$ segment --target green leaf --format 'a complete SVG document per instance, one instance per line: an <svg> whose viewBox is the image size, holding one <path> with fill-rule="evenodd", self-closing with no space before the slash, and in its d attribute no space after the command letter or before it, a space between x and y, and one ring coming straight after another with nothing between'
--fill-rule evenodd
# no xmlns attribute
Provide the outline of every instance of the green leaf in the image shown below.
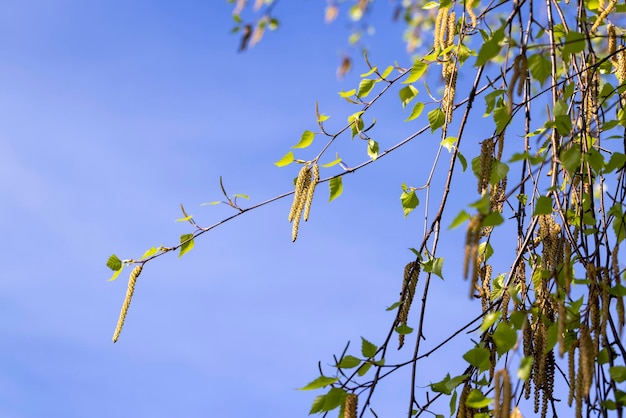
<svg viewBox="0 0 626 418"><path fill-rule="evenodd" d="M329 182L330 194L329 202L333 201L335 199L341 195L343 190L342 181L342 177L333 177L335 178L331 178Z"/></svg>
<svg viewBox="0 0 626 418"><path fill-rule="evenodd" d="M395 331L396 332L401 335L407 335L412 333L414 329L406 325L400 325L394 329Z"/></svg>
<svg viewBox="0 0 626 418"><path fill-rule="evenodd" d="M504 28L501 28L493 33L492 37L485 41L479 51L476 61L475 66L478 67L482 66L492 59L499 55L501 48L500 43L504 37Z"/></svg>
<svg viewBox="0 0 626 418"><path fill-rule="evenodd" d="M305 148L311 145L314 139L315 134L311 131L305 130L301 137L300 141L295 145L291 147L294 148Z"/></svg>
<svg viewBox="0 0 626 418"><path fill-rule="evenodd" d="M402 303L401 301L397 301L387 308L386 307L386 311L390 311L394 310L399 307Z"/></svg>
<svg viewBox="0 0 626 418"><path fill-rule="evenodd" d="M421 102L417 102L414 106L409 117L404 121L407 122L413 120L419 117L421 114L424 108L424 104Z"/></svg>
<svg viewBox="0 0 626 418"><path fill-rule="evenodd" d="M462 211L458 213L451 224L448 228L450 230L455 228L459 226L470 219L472 219L471 218L470 214L463 210Z"/></svg>
<svg viewBox="0 0 626 418"><path fill-rule="evenodd" d="M363 376L367 373L372 366L372 363L370 362L366 362L357 370L357 374L362 377Z"/></svg>
<svg viewBox="0 0 626 418"><path fill-rule="evenodd" d="M532 78L540 82L542 86L551 74L551 66L550 62L543 54L539 53L528 57L528 67L530 71Z"/></svg>
<svg viewBox="0 0 626 418"><path fill-rule="evenodd" d="M573 146L565 150L561 151L560 156L560 160L570 176L574 176L573 175L580 165L581 161L581 152L579 148L575 146Z"/></svg>
<svg viewBox="0 0 626 418"><path fill-rule="evenodd" d="M449 374L447 374L442 381L430 384L432 390L437 393L443 393L447 395L451 395L452 391L467 379L468 375L461 375L451 378Z"/></svg>
<svg viewBox="0 0 626 418"><path fill-rule="evenodd" d="M309 412L309 416L310 415L321 412L325 402L326 398L326 394L322 395L318 395L314 400L313 403Z"/></svg>
<svg viewBox="0 0 626 418"><path fill-rule="evenodd" d="M402 104L402 107L405 108L408 103L418 94L418 90L416 88L411 85L407 85L399 90L399 96L401 100Z"/></svg>
<svg viewBox="0 0 626 418"><path fill-rule="evenodd" d="M362 337L361 336L362 341L361 350L362 355L367 358L371 358L375 356L376 352L378 351L378 347L374 344Z"/></svg>
<svg viewBox="0 0 626 418"><path fill-rule="evenodd" d="M620 169L623 168L626 163L626 155L618 152L614 152L611 156L608 163L607 163L605 168L605 172L612 172L616 170L616 169Z"/></svg>
<svg viewBox="0 0 626 418"><path fill-rule="evenodd" d="M414 190L409 189L405 189L402 193L400 198L402 203L405 219L409 214L409 213L417 207L419 203L419 201Z"/></svg>
<svg viewBox="0 0 626 418"><path fill-rule="evenodd" d="M473 389L469 394L466 401L466 405L472 408L478 409L487 407L493 400L490 398L486 398L481 391L477 389Z"/></svg>
<svg viewBox="0 0 626 418"><path fill-rule="evenodd" d="M180 238L180 243L182 244L180 248L179 258L183 256L185 254L193 249L195 244L194 243L193 234L182 234Z"/></svg>
<svg viewBox="0 0 626 418"><path fill-rule="evenodd" d="M301 388L298 389L301 390L312 390L322 388L331 384L335 383L339 379L336 377L327 377L322 375L317 378L309 383L305 386Z"/></svg>
<svg viewBox="0 0 626 418"><path fill-rule="evenodd" d="M337 367L340 368L348 369L356 367L361 364L361 360L360 359L350 355L346 355L346 356L342 358Z"/></svg>
<svg viewBox="0 0 626 418"><path fill-rule="evenodd" d="M362 98L366 97L370 93L373 88L375 84L375 80L369 79L362 79L359 85L358 92L358 96Z"/></svg>
<svg viewBox="0 0 626 418"><path fill-rule="evenodd" d="M562 50L563 58L567 61L569 61L569 54L576 54L581 52L585 50L586 44L586 39L585 34L577 32L570 30L565 36L565 42Z"/></svg>
<svg viewBox="0 0 626 418"><path fill-rule="evenodd" d="M465 172L467 168L467 161L466 159L460 151L458 151L457 154L458 159L462 167L462 171Z"/></svg>
<svg viewBox="0 0 626 418"><path fill-rule="evenodd" d="M431 132L434 132L444 124L445 120L445 116L443 112L440 108L436 108L428 113L428 118L431 130Z"/></svg>
<svg viewBox="0 0 626 418"><path fill-rule="evenodd" d="M471 365L478 368L481 372L489 369L490 365L490 351L483 347L475 347L464 354L463 358Z"/></svg>
<svg viewBox="0 0 626 418"><path fill-rule="evenodd" d="M114 254L113 253L108 259L106 263L107 267L114 271L118 271L122 269L123 265L122 266L122 261Z"/></svg>
<svg viewBox="0 0 626 418"><path fill-rule="evenodd" d="M553 202L552 197L548 196L540 196L536 201L533 216L542 215L550 215L552 212Z"/></svg>
<svg viewBox="0 0 626 418"><path fill-rule="evenodd" d="M505 353L514 347L517 341L517 333L512 327L502 321L498 326L493 334L493 339L496 345L497 352L500 356Z"/></svg>
<svg viewBox="0 0 626 418"><path fill-rule="evenodd" d="M507 175L509 170L509 166L505 163L494 159L492 163L492 169L490 177L490 183L495 184L503 180Z"/></svg>
<svg viewBox="0 0 626 418"><path fill-rule="evenodd" d="M501 224L505 221L504 220L502 216L499 212L490 212L483 220L482 226L485 227L496 226Z"/></svg>
<svg viewBox="0 0 626 418"><path fill-rule="evenodd" d="M111 277L111 278L108 279L108 281L114 281L120 274L123 270L124 266L122 266L119 270L115 271Z"/></svg>
<svg viewBox="0 0 626 418"><path fill-rule="evenodd" d="M615 382L620 383L626 380L626 367L624 366L612 366L614 367L610 367L609 372L611 377Z"/></svg>
<svg viewBox="0 0 626 418"><path fill-rule="evenodd" d="M372 160L376 160L378 156L379 150L379 143L370 138L368 141L368 149L367 151L368 155Z"/></svg>
<svg viewBox="0 0 626 418"><path fill-rule="evenodd" d="M448 137L443 140L442 140L440 144L449 152L452 152L456 144L458 139L455 137Z"/></svg>
<svg viewBox="0 0 626 418"><path fill-rule="evenodd" d="M340 97L344 98L348 98L355 95L356 93L356 89L354 89L347 91L343 91L339 92Z"/></svg>
<svg viewBox="0 0 626 418"><path fill-rule="evenodd" d="M408 77L403 83L408 84L412 83L418 80L425 72L428 66L427 64L423 63L420 59L416 59L413 64Z"/></svg>
<svg viewBox="0 0 626 418"><path fill-rule="evenodd" d="M486 110L483 117L486 117L492 113L497 103L502 101L498 99L502 98L504 93L506 93L506 90L500 90L495 90L489 93L485 96Z"/></svg>
<svg viewBox="0 0 626 418"><path fill-rule="evenodd" d="M158 251L158 249L154 247L152 247L144 253L140 258L140 259L144 259L149 257L157 253Z"/></svg>
<svg viewBox="0 0 626 418"><path fill-rule="evenodd" d="M496 133L499 134L504 130L511 121L511 117L508 110L507 106L503 105L495 108L493 115L493 118L496 125Z"/></svg>
<svg viewBox="0 0 626 418"><path fill-rule="evenodd" d="M424 272L432 273L443 279L442 273L442 269L444 258L440 257L438 258L431 258L423 263Z"/></svg>
<svg viewBox="0 0 626 418"><path fill-rule="evenodd" d="M518 378L524 381L528 380L531 374L533 361L533 357L532 356L528 356L523 358L517 373Z"/></svg>
<svg viewBox="0 0 626 418"><path fill-rule="evenodd" d="M336 159L326 164L323 164L322 167L326 168L331 167L338 164L342 162L342 160L337 153L336 158Z"/></svg>
<svg viewBox="0 0 626 418"><path fill-rule="evenodd" d="M495 322L495 321L501 317L501 311L497 311L495 312L491 312L487 314L484 318L480 328L482 332L483 332L490 328Z"/></svg>
<svg viewBox="0 0 626 418"><path fill-rule="evenodd" d="M363 78L370 76L372 74L377 71L377 66L375 66L370 69L370 70L365 73L360 74L360 77Z"/></svg>
<svg viewBox="0 0 626 418"><path fill-rule="evenodd" d="M289 151L286 155L281 158L281 159L274 163L277 167L281 167L286 166L293 162L295 158L293 152Z"/></svg>
<svg viewBox="0 0 626 418"><path fill-rule="evenodd" d="M191 220L193 217L193 215L191 215L181 218L176 219L175 222L185 222Z"/></svg>
<svg viewBox="0 0 626 418"><path fill-rule="evenodd" d="M385 70L381 75L381 79L385 79L386 77L390 75L394 68L394 66L388 66Z"/></svg>

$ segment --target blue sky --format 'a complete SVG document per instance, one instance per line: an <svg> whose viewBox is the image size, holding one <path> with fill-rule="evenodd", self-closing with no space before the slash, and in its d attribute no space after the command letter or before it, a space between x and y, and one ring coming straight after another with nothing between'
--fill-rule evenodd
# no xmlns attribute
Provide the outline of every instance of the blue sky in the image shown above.
<svg viewBox="0 0 626 418"><path fill-rule="evenodd" d="M0 14L0 107L0 192L2 196L0 231L5 241L0 272L0 331L0 416L8 418L57 417L197 417L212 416L245 417L305 416L316 393L294 391L317 376L317 362L328 365L350 339L357 355L361 335L376 343L382 341L395 315L384 310L398 298L404 265L412 259L408 248L419 244L423 222L419 214L403 220L399 184L423 185L439 137L422 137L374 165L344 178L344 195L328 204L326 184L317 193L309 222L301 226L298 242L290 243L289 198L265 206L198 238L195 249L180 260L172 253L144 266L121 338L115 346L110 341L126 289L127 271L113 283L104 262L112 252L123 258L136 258L152 246L175 244L190 225L175 223L181 202L202 226L211 224L233 213L228 207L206 207L199 204L220 199L219 176L223 176L228 192L250 194L252 205L289 190L298 168L294 165L279 170L272 164L295 144L305 129L316 130L314 107L316 99L322 112L331 115L328 126L338 128L355 109L338 98L337 91L355 87L364 66L355 56L356 71L340 83L334 73L349 35L343 22L325 26L320 1L281 2L276 10L283 26L245 54L237 54L238 38L232 34L231 6L225 2L59 1L5 3ZM458 255L445 263L446 281L433 282L426 346L433 346L467 319L468 284L461 281L458 257L464 240L461 227L442 248ZM390 24L390 10L381 7L376 36L369 39L372 61L383 67L394 62L411 65L401 40L402 27ZM380 147L391 145L427 123L398 124L405 116L395 96L377 110ZM381 417L406 410L406 375L401 373L381 387L374 404ZM431 366L420 370L419 386L441 379L452 366L464 367L454 352L433 355ZM337 148L351 166L367 160L364 145L343 136ZM312 150L297 155L312 158L324 141L317 138ZM321 171L323 177L336 173L335 168Z"/></svg>

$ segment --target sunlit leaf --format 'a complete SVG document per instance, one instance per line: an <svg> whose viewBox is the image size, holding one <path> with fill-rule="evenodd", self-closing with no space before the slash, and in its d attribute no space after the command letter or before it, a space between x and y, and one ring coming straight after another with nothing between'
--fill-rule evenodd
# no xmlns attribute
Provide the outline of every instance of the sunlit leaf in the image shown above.
<svg viewBox="0 0 626 418"><path fill-rule="evenodd" d="M155 247L152 247L144 253L140 258L140 259L144 259L149 257L157 253L158 251L159 250Z"/></svg>
<svg viewBox="0 0 626 418"><path fill-rule="evenodd" d="M409 214L409 213L417 207L419 203L419 201L416 195L415 190L405 189L400 196L405 219Z"/></svg>
<svg viewBox="0 0 626 418"><path fill-rule="evenodd" d="M194 248L194 235L192 234L182 234L180 238L181 248L180 246L179 258Z"/></svg>
<svg viewBox="0 0 626 418"><path fill-rule="evenodd" d="M233 197L246 199L250 199L250 197L248 195L244 194L234 194Z"/></svg>
<svg viewBox="0 0 626 418"><path fill-rule="evenodd" d="M457 138L455 137L447 137L443 140L442 140L440 144L449 152L452 152L456 143L457 143Z"/></svg>
<svg viewBox="0 0 626 418"><path fill-rule="evenodd" d="M531 374L533 361L533 357L531 356L527 356L522 359L520 366L517 373L518 378L524 381L528 380Z"/></svg>
<svg viewBox="0 0 626 418"><path fill-rule="evenodd" d="M560 160L570 176L574 176L573 175L580 165L582 153L578 147L573 146L560 152Z"/></svg>
<svg viewBox="0 0 626 418"><path fill-rule="evenodd" d="M379 150L379 146L378 142L374 141L373 139L369 139L368 142L368 150L367 148L368 155L372 160L376 160L378 156Z"/></svg>
<svg viewBox="0 0 626 418"><path fill-rule="evenodd" d="M399 90L399 95L402 105L403 109L410 101L412 101L418 93L418 90L412 85L407 85Z"/></svg>
<svg viewBox="0 0 626 418"><path fill-rule="evenodd" d="M339 368L349 369L352 368L356 367L360 364L361 364L362 360L353 356L349 355L345 355L341 360L337 366Z"/></svg>
<svg viewBox="0 0 626 418"><path fill-rule="evenodd" d="M371 358L374 357L378 349L378 347L374 344L365 339L366 338L361 337L362 341L361 348L361 352L363 356L367 358Z"/></svg>
<svg viewBox="0 0 626 418"><path fill-rule="evenodd" d="M300 390L312 390L322 388L336 382L339 379L335 377L327 377L322 375L317 378L309 383L305 386L301 388L298 389Z"/></svg>
<svg viewBox="0 0 626 418"><path fill-rule="evenodd" d="M362 79L359 85L358 91L357 95L362 98L363 98L369 95L375 84L375 80L367 79Z"/></svg>
<svg viewBox="0 0 626 418"><path fill-rule="evenodd" d="M423 263L424 272L432 273L443 279L442 270L444 260L443 256L438 258L431 258Z"/></svg>
<svg viewBox="0 0 626 418"><path fill-rule="evenodd" d="M463 358L471 365L478 368L481 372L489 369L490 365L490 351L483 347L475 347L463 355Z"/></svg>
<svg viewBox="0 0 626 418"><path fill-rule="evenodd" d="M539 53L530 56L527 60L530 72L533 79L538 80L542 86L551 74L551 65L549 60L543 54Z"/></svg>
<svg viewBox="0 0 626 418"><path fill-rule="evenodd" d="M106 263L107 267L114 271L118 271L123 267L122 262L115 254L112 254L108 259Z"/></svg>
<svg viewBox="0 0 626 418"><path fill-rule="evenodd" d="M424 73L428 67L428 65L424 63L419 59L416 59L413 64L410 70L409 77L402 83L407 84L413 83L418 80Z"/></svg>
<svg viewBox="0 0 626 418"><path fill-rule="evenodd" d="M174 221L176 222L185 222L190 220L194 217L192 215L188 215L190 216L187 216L183 218L179 218Z"/></svg>
<svg viewBox="0 0 626 418"><path fill-rule="evenodd" d="M490 398L486 398L481 391L477 389L473 389L469 394L466 401L466 405L472 408L478 409L487 407L493 400Z"/></svg>
<svg viewBox="0 0 626 418"><path fill-rule="evenodd" d="M433 132L439 128L444 124L445 120L445 116L443 112L440 108L436 108L428 113L428 118L431 130L431 132Z"/></svg>
<svg viewBox="0 0 626 418"><path fill-rule="evenodd" d="M448 229L453 229L457 227L470 219L472 217L466 211L462 210L463 211L459 212L451 224Z"/></svg>
<svg viewBox="0 0 626 418"><path fill-rule="evenodd" d="M493 335L493 339L496 345L497 352L500 356L505 353L515 346L517 339L517 334L515 330L509 325L503 322L501 322L497 327Z"/></svg>
<svg viewBox="0 0 626 418"><path fill-rule="evenodd" d="M504 39L504 28L501 28L496 31L493 34L486 42L484 42L479 51L476 61L475 66L479 67L485 64L492 59L499 55L501 48L500 42Z"/></svg>
<svg viewBox="0 0 626 418"><path fill-rule="evenodd" d="M111 278L108 279L108 281L114 281L120 274L123 270L124 266L122 266L119 270L115 271L111 277Z"/></svg>
<svg viewBox="0 0 626 418"><path fill-rule="evenodd" d="M311 131L305 130L301 137L300 141L295 145L291 147L294 148L305 148L311 145L314 139L315 134Z"/></svg>
<svg viewBox="0 0 626 418"><path fill-rule="evenodd" d="M421 102L417 102L414 106L409 117L404 121L407 122L413 120L419 117L421 114L424 108L424 103Z"/></svg>
<svg viewBox="0 0 626 418"><path fill-rule="evenodd" d="M394 68L393 66L388 66L385 70L381 75L381 78L384 79L385 79L390 75Z"/></svg>
<svg viewBox="0 0 626 418"><path fill-rule="evenodd" d="M329 202L333 201L335 199L341 195L343 190L342 179L342 177L335 177L331 179L330 179L329 183L330 193Z"/></svg>
<svg viewBox="0 0 626 418"><path fill-rule="evenodd" d="M293 152L289 151L286 155L281 158L281 159L274 163L277 167L281 167L286 166L293 162L295 158Z"/></svg>

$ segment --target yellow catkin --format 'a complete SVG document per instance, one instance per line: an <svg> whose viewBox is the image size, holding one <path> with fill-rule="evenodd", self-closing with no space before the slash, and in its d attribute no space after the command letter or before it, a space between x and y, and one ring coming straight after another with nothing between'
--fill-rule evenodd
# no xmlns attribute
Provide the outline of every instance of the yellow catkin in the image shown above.
<svg viewBox="0 0 626 418"><path fill-rule="evenodd" d="M437 15L435 22L434 37L434 47L435 51L444 48L444 39L445 33L447 26L447 20L449 9L448 7L444 8L440 8Z"/></svg>
<svg viewBox="0 0 626 418"><path fill-rule="evenodd" d="M546 333L545 326L541 318L536 318L535 323L535 328L533 336L533 372L534 394L534 412L538 414L541 395L540 392L544 384L546 376L546 357L545 353L546 345Z"/></svg>
<svg viewBox="0 0 626 418"><path fill-rule="evenodd" d="M617 0L610 0L609 4L606 7L597 17L595 21L590 30L590 32L595 32L602 22L611 12L614 8L617 3Z"/></svg>
<svg viewBox="0 0 626 418"><path fill-rule="evenodd" d="M571 345L568 351L568 371L569 387L568 402L568 406L571 406L573 401L576 389L575 359L575 352L578 342L574 341Z"/></svg>
<svg viewBox="0 0 626 418"><path fill-rule="evenodd" d="M310 177L310 169L308 165L304 165L299 171L295 186L294 197L287 221L291 222L295 219L298 209L302 201L303 193L305 191L306 179Z"/></svg>
<svg viewBox="0 0 626 418"><path fill-rule="evenodd" d="M615 60L616 44L617 46L616 37L616 33L615 26L611 24L610 23L607 27L608 39L608 51L611 61Z"/></svg>
<svg viewBox="0 0 626 418"><path fill-rule="evenodd" d="M524 418L519 408L516 406L512 412L511 411L510 418Z"/></svg>
<svg viewBox="0 0 626 418"><path fill-rule="evenodd" d="M447 21L447 29L445 45L447 47L449 47L453 45L455 33L456 25L456 16L455 12L451 12L453 13L449 13Z"/></svg>
<svg viewBox="0 0 626 418"><path fill-rule="evenodd" d="M584 320L580 325L579 354L579 378L581 381L581 392L583 397L586 397L589 393L593 378L594 362L595 355L593 347L593 342L591 337L589 328Z"/></svg>
<svg viewBox="0 0 626 418"><path fill-rule="evenodd" d="M490 303L491 293L491 287L492 265L485 265L481 270L482 277L483 279L480 292L481 297L481 301L483 313L487 311L489 307Z"/></svg>
<svg viewBox="0 0 626 418"><path fill-rule="evenodd" d="M313 199L314 191L316 186L319 181L319 167L317 163L312 166L312 178L309 187L307 188L307 192L303 217L305 221L308 221L311 205Z"/></svg>
<svg viewBox="0 0 626 418"><path fill-rule="evenodd" d="M358 395L354 394L355 393L351 393L346 395L344 406L344 413L343 418L357 418Z"/></svg>
<svg viewBox="0 0 626 418"><path fill-rule="evenodd" d="M616 68L616 76L621 86L626 80L626 54L624 49L622 48L617 55Z"/></svg>
<svg viewBox="0 0 626 418"><path fill-rule="evenodd" d="M470 288L470 297L472 297L477 284L479 271L478 265L479 263L478 250L482 220L482 215L477 215L470 220L466 237L464 260L464 278L467 279L469 275L469 270L470 262L472 265L472 272Z"/></svg>
<svg viewBox="0 0 626 418"><path fill-rule="evenodd" d="M491 173L493 162L493 154L495 147L494 141L490 139L486 139L481 143L480 164L480 173L478 185L478 192L482 194L489 186Z"/></svg>
<svg viewBox="0 0 626 418"><path fill-rule="evenodd" d="M615 287L619 288L620 285L621 287L620 269L618 258L618 253L619 245L615 245L615 246L611 255L611 275L614 282ZM618 331L621 336L624 327L625 321L624 296L616 296L616 310L618 321Z"/></svg>
<svg viewBox="0 0 626 418"><path fill-rule="evenodd" d="M133 295L137 279L141 272L144 264L139 264L134 268L130 274L126 295L124 300L120 314L114 333L112 340L114 344L118 339L123 327Z"/></svg>
<svg viewBox="0 0 626 418"><path fill-rule="evenodd" d="M513 72L511 79L508 86L507 93L508 99L507 103L508 109L509 114L512 114L513 106L513 92L516 92L518 96L522 95L526 79L527 69L527 60L525 54L520 54L515 58L512 66Z"/></svg>
<svg viewBox="0 0 626 418"><path fill-rule="evenodd" d="M489 362L490 360L489 375L489 380L493 379L497 360L496 356L497 352L495 344L493 341L490 341L489 348L490 355Z"/></svg>
<svg viewBox="0 0 626 418"><path fill-rule="evenodd" d="M446 123L451 123L453 112L458 70L455 60L449 60L444 63L442 71L444 76L445 83L446 83L442 102L443 106L443 111L446 118Z"/></svg>
<svg viewBox="0 0 626 418"><path fill-rule="evenodd" d="M557 301L557 341L559 349L559 354L560 358L563 358L565 351L565 336L566 314L564 298L560 296Z"/></svg>
<svg viewBox="0 0 626 418"><path fill-rule="evenodd" d="M473 6L474 0L466 0L465 7L468 15L469 15L471 23L471 29L475 29L477 25L477 17L473 9Z"/></svg>
<svg viewBox="0 0 626 418"><path fill-rule="evenodd" d="M399 326L407 324L409 311L414 298L417 284L420 272L420 264L414 261L412 261L405 266L401 296L401 303L399 307L396 323ZM405 338L405 334L399 334L399 350L404 344Z"/></svg>
<svg viewBox="0 0 626 418"><path fill-rule="evenodd" d="M463 388L460 395L459 400L459 405L456 417L459 418L470 418L473 416L471 408L467 407L466 402L469 394L471 390L471 386L467 383L466 383Z"/></svg>
<svg viewBox="0 0 626 418"><path fill-rule="evenodd" d="M502 316L502 320L508 323L508 307L510 300L511 295L510 294L509 288L508 286L504 288L502 298L501 308Z"/></svg>
<svg viewBox="0 0 626 418"><path fill-rule="evenodd" d="M601 338L602 336L603 345L608 345L608 341L606 333L607 323L608 318L610 314L610 295L609 291L611 284L608 269L604 268L602 272L602 280L600 290L601 309L602 313L601 317L600 332Z"/></svg>
<svg viewBox="0 0 626 418"><path fill-rule="evenodd" d="M543 392L542 403L541 418L546 418L547 414L548 406L548 402L553 396L554 383L555 369L555 362L554 353L551 349L546 356L546 374L542 388Z"/></svg>
<svg viewBox="0 0 626 418"><path fill-rule="evenodd" d="M296 241L298 233L300 220L306 204L307 202L308 191L311 184L311 168L306 164L300 171L297 179L292 208L294 214L292 217L290 211L290 218L293 222L292 229L292 242Z"/></svg>

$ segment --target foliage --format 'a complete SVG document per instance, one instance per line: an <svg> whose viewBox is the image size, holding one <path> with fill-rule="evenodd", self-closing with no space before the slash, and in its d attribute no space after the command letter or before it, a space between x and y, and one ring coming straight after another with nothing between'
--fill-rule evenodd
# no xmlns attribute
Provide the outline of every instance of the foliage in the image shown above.
<svg viewBox="0 0 626 418"><path fill-rule="evenodd" d="M621 340L624 324L625 271L618 254L626 238L626 193L626 49L623 45L623 4L600 1L571 4L566 1L536 4L528 1L493 3L409 0L397 3L394 16L405 23L407 50L418 54L406 68L396 64L379 67L364 59L368 69L354 89L338 93L350 107L344 128L330 133L323 123L329 118L316 108L317 131L306 130L289 152L275 163L278 167L302 165L293 191L243 209L236 201L246 195L229 195L219 179L226 201L237 213L213 225L203 228L182 208L182 219L194 228L173 247L151 248L139 260L122 260L112 255L107 263L116 277L125 265L146 263L180 248L179 257L191 250L197 237L253 209L294 194L292 240L296 240L301 214L307 220L316 184L329 182L330 201L342 195L342 177L384 158L419 136L438 135L441 141L430 171L420 187L401 185L400 203L406 218L424 204L425 227L405 268L398 301L388 309L397 311L386 337L377 345L363 338L360 353L345 351L335 358L334 365L301 389L323 391L312 404L310 414L337 409L346 416L356 416L358 395L360 416L376 416L374 394L384 378L403 369L410 369L412 378L408 383L407 416L431 415L442 416L440 399L449 398L447 415L462 417L514 417L552 414L562 416L605 416L613 411L620 416L626 403L626 351ZM463 273L472 297L480 301L477 312L462 328L450 331L450 337L426 352L421 346L429 288L433 274L456 286L456 273L444 272L444 259L438 252L439 241L447 239L442 224L444 214L455 218L450 228L466 227ZM463 355L466 369L445 371L428 389L415 387L416 369L433 353L458 342L460 333L473 329L473 340ZM399 99L399 111L407 112L406 123L418 124L412 135L384 149L377 140L373 109L381 97L395 94ZM261 41L265 27L277 28L273 1L256 1L251 12L244 1L237 0L233 14L243 50ZM328 3L324 17L329 23L345 12L354 25L348 43L362 43L375 1L359 0ZM321 164L342 134L366 143L363 163L347 167L338 154ZM467 194L466 207L455 216L449 196L461 179L474 174L477 195ZM400 363L386 363L394 335L400 348L410 339L413 346ZM440 185L433 182L435 167L447 160L447 175ZM338 72L341 77L351 68L351 58L343 57ZM317 172L338 167L344 171L322 178ZM490 245L505 236L510 247ZM419 289L421 304L409 314ZM241 16L250 11L253 19L247 24ZM472 83L456 83L459 75Z"/></svg>

